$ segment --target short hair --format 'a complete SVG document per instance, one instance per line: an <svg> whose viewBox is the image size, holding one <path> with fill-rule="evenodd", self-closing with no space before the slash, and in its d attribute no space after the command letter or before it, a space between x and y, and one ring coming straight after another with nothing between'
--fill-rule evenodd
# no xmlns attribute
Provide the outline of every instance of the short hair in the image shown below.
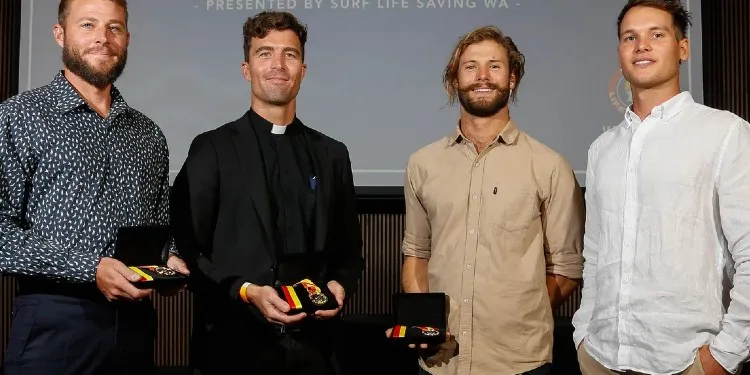
<svg viewBox="0 0 750 375"><path fill-rule="evenodd" d="M687 36L688 29L691 25L691 15L684 7L679 0L629 0L626 5L622 8L617 20L617 31L618 39L620 36L620 29L622 21L625 16L632 8L640 6L654 8L662 10L672 15L673 25L675 27L677 40L681 40Z"/></svg>
<svg viewBox="0 0 750 375"><path fill-rule="evenodd" d="M443 82L446 91L448 95L450 104L455 103L458 95L458 74L460 59L462 55L469 46L485 41L493 41L502 46L506 51L508 55L508 62L510 73L515 77L514 88L511 93L511 100L515 102L519 84L524 74L525 57L519 50L511 38L503 34L501 30L494 26L484 26L471 31L460 38L452 53L451 57L444 71Z"/></svg>
<svg viewBox="0 0 750 375"><path fill-rule="evenodd" d="M251 42L253 38L264 38L271 31L278 31L291 30L296 34L300 42L302 58L304 62L305 49L305 45L307 38L307 26L301 23L295 16L288 12L274 11L264 11L254 16L248 18L243 26L243 45L245 61L249 62Z"/></svg>
<svg viewBox="0 0 750 375"><path fill-rule="evenodd" d="M58 7L58 23L61 25L65 25L66 19L70 12L70 5L74 0L60 0ZM127 23L129 17L128 12L127 0L108 0L113 2L117 5L121 7L125 10L125 19Z"/></svg>

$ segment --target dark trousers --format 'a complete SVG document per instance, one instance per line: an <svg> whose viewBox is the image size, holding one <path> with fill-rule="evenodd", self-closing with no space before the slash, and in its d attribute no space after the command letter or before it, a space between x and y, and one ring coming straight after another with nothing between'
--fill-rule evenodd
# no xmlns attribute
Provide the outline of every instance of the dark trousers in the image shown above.
<svg viewBox="0 0 750 375"><path fill-rule="evenodd" d="M4 358L4 375L122 375L129 374L148 375L154 373L153 350L155 334L156 316L150 301L128 304L107 302L100 293L92 298L56 294L22 293L16 298L12 313L12 320L7 348Z"/></svg>
<svg viewBox="0 0 750 375"><path fill-rule="evenodd" d="M252 315L244 313L244 320L234 319L222 319L210 324L195 324L193 332L191 350L191 365L195 374L206 375L222 375L238 373L238 367L245 374L282 375L337 375L341 374L334 352L334 342L332 337L336 324L326 325L322 322L313 323L306 329L281 331L266 323L261 323Z"/></svg>
<svg viewBox="0 0 750 375"><path fill-rule="evenodd" d="M548 363L542 366L532 370L523 373L518 375L551 375L552 373L552 365ZM419 375L431 375L426 371L420 366L419 367Z"/></svg>

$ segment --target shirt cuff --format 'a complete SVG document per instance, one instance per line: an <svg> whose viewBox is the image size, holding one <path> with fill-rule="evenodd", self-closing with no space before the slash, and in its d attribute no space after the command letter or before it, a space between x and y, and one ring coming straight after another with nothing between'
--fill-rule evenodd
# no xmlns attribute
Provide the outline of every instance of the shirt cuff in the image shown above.
<svg viewBox="0 0 750 375"><path fill-rule="evenodd" d="M426 259L429 259L431 254L431 243L430 239L422 239L406 233L402 244L402 251L403 255Z"/></svg>
<svg viewBox="0 0 750 375"><path fill-rule="evenodd" d="M175 240L172 238L170 238L169 243L167 246L168 248L168 254L180 255L175 243Z"/></svg>
<svg viewBox="0 0 750 375"><path fill-rule="evenodd" d="M101 257L93 254L77 253L71 256L67 261L66 267L69 271L66 278L71 281L77 283L83 283L96 282L96 274Z"/></svg>
<svg viewBox="0 0 750 375"><path fill-rule="evenodd" d="M574 254L546 254L545 260L547 265L546 270L547 273L563 276L570 279L581 279L583 271L583 255L576 253Z"/></svg>
<svg viewBox="0 0 750 375"><path fill-rule="evenodd" d="M722 330L714 339L709 348L712 355L721 366L728 371L733 374L737 372L739 365L747 360L750 353L746 347L742 342L738 341Z"/></svg>

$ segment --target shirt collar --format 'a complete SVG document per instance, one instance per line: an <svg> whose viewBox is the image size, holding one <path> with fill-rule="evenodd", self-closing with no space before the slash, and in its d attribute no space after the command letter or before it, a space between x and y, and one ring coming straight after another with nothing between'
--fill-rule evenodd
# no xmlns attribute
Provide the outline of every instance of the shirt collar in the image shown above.
<svg viewBox="0 0 750 375"><path fill-rule="evenodd" d="M248 112L250 121L253 127L261 131L261 133L270 135L273 134L280 135L284 134L289 135L295 135L301 133L303 129L300 120L295 116L294 120L289 124L285 126L283 125L277 125L272 123L261 116L251 108L250 108ZM274 126L284 126L284 133L273 133Z"/></svg>
<svg viewBox="0 0 750 375"><path fill-rule="evenodd" d="M509 145L515 143L518 138L519 134L519 130L512 120L509 120L505 127L503 129L496 137L492 143L501 143ZM449 138L448 147L453 146L453 145L462 143L465 138L461 130L459 121L455 130Z"/></svg>
<svg viewBox="0 0 750 375"><path fill-rule="evenodd" d="M654 107L649 115L660 119L664 121L668 121L688 106L695 103L691 94L687 91L682 92L659 105ZM632 111L632 104L627 107L625 114L626 128L641 123L639 116Z"/></svg>
<svg viewBox="0 0 750 375"><path fill-rule="evenodd" d="M66 113L82 106L87 105L85 101L65 77L63 71L59 71L53 80L50 85L55 96L57 96L57 107L62 113ZM112 100L109 117L113 118L122 113L127 112L130 108L116 87L112 85L111 96Z"/></svg>

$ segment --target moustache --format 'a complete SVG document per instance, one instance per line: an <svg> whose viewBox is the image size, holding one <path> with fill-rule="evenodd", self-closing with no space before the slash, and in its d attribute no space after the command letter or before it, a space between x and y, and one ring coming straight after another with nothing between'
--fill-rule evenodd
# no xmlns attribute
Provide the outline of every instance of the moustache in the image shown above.
<svg viewBox="0 0 750 375"><path fill-rule="evenodd" d="M498 84L492 83L476 83L468 86L462 89L462 91L467 92L472 91L476 89L483 88L487 88L495 90L500 90L500 86Z"/></svg>
<svg viewBox="0 0 750 375"><path fill-rule="evenodd" d="M86 49L83 53L90 54L98 54L105 53L109 55L112 55L119 56L115 51L107 47L91 47L93 48Z"/></svg>

